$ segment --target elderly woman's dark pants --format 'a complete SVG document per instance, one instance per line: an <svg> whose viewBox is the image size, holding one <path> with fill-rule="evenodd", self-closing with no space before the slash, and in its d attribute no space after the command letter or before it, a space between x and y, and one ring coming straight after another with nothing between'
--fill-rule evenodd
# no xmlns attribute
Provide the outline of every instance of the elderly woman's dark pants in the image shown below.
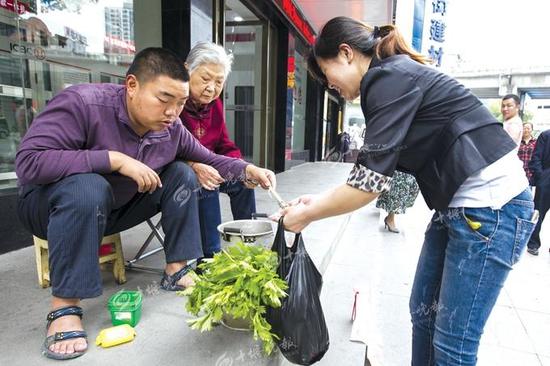
<svg viewBox="0 0 550 366"><path fill-rule="evenodd" d="M98 260L98 249L103 236L127 230L162 211L161 223L165 234L164 246L167 263L175 262L197 258L202 256L199 225L197 196L198 186L196 176L190 167L182 162L175 162L168 165L160 175L163 186L152 193L137 193L130 202L119 208L113 209L115 199L110 183L102 176L94 173L73 175L51 184L45 185L25 186L21 188L18 211L22 223L35 235L48 241L49 250L50 278L53 295L62 298L89 298L101 295L102 285Z"/></svg>

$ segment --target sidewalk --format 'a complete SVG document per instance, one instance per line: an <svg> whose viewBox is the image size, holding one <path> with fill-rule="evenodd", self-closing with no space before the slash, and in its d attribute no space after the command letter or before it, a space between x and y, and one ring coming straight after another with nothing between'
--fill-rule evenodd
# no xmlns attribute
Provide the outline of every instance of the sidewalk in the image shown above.
<svg viewBox="0 0 550 366"><path fill-rule="evenodd" d="M431 215L420 196L415 206L403 216L398 216L398 224L402 232L396 235L383 230L382 219L384 215L372 204L350 215L327 219L310 225L302 234L310 255L319 267L332 243L336 243L337 248L325 273L322 300L331 340L330 349L318 365L364 365L365 345L348 341L353 325L350 319L353 301L353 288L367 289L371 310L367 317L370 322L369 356L378 362L373 365L398 366L410 364L410 322L408 312L408 298L425 227ZM185 299L159 290L160 274L128 270L126 284L117 287L110 272L103 272L104 292L101 297L84 301L84 324L89 336L89 349L86 356L68 362L72 365L118 364L139 365L280 365L279 357L268 359L261 356L258 344L252 341L250 333L229 330L221 326L210 332L202 333L190 329L186 324ZM539 258L525 254L510 276L487 325L480 350L478 366L550 365L550 258L547 247L543 247ZM33 247L0 256L0 285L2 289L0 327L0 365L38 365L59 364L40 355L40 347L44 338L45 316L49 306L50 290L38 288ZM110 349L100 349L93 344L98 331L111 325L107 306L108 297L122 288L144 290L144 299L141 320L136 329L138 335L133 342ZM278 175L278 192L288 200L305 193L317 193L344 182L352 164L324 163L307 163ZM122 234L125 258L131 259L149 232L148 226L143 224ZM276 210L275 202L264 192L257 189L257 211L270 213ZM164 254L158 253L142 263L163 269ZM222 194L223 221L231 220L227 198ZM549 237L550 227L548 223L543 226L543 237Z"/></svg>

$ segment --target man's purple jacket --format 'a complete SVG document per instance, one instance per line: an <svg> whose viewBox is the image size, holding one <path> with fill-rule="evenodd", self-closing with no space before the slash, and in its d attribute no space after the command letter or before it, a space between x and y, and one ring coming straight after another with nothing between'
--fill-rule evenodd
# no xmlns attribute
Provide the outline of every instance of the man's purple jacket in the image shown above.
<svg viewBox="0 0 550 366"><path fill-rule="evenodd" d="M37 116L22 140L16 156L16 171L20 185L34 184L41 185L53 183L73 174L86 173L97 173L105 177L111 184L115 198L115 209L128 202L137 192L137 184L131 179L111 171L108 151L118 151L144 163L158 173L168 164L176 160L186 160L199 162L213 166L227 180L243 180L247 163L241 160L214 154L202 145L183 125L179 118L168 128L159 132L150 131L141 137L131 129L126 102L126 90L124 86L112 84L82 84L67 88L55 96L48 104L44 111Z"/></svg>

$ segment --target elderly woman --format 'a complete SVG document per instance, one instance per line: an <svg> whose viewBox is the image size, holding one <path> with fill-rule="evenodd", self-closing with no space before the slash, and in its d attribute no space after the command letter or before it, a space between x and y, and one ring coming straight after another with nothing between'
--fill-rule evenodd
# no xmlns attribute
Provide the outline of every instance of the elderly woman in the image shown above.
<svg viewBox="0 0 550 366"><path fill-rule="evenodd" d="M181 115L182 122L201 144L217 154L235 158L241 158L241 151L228 136L222 103L219 97L231 68L232 56L227 54L223 47L210 42L199 42L190 52L186 61L190 75L190 96ZM219 200L219 191L228 194L234 219L249 219L255 210L254 184L252 182L244 184L237 180L225 181L213 167L201 163L189 162L195 172L202 187L199 197L199 209L201 236L204 256L208 258L220 250L220 239L216 228L221 222L221 216Z"/></svg>

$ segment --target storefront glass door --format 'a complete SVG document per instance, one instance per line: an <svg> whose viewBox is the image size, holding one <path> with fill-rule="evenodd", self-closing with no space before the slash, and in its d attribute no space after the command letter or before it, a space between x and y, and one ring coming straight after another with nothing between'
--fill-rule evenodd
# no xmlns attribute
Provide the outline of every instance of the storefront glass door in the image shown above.
<svg viewBox="0 0 550 366"><path fill-rule="evenodd" d="M302 53L297 46L295 37L289 34L289 49L288 64L287 87L287 102L286 125L285 154L285 170L297 165L304 163L309 160L309 150L305 149L306 106L307 96L307 73L306 60Z"/></svg>
<svg viewBox="0 0 550 366"><path fill-rule="evenodd" d="M269 91L271 86L267 59L268 57L269 27L266 21L261 20L238 0L227 0L226 4L225 17L225 48L233 54L234 60L231 74L229 76L225 87L224 98L227 126L229 135L241 150L244 159L258 165L265 166L268 140L266 136L267 125L270 118L271 106Z"/></svg>

